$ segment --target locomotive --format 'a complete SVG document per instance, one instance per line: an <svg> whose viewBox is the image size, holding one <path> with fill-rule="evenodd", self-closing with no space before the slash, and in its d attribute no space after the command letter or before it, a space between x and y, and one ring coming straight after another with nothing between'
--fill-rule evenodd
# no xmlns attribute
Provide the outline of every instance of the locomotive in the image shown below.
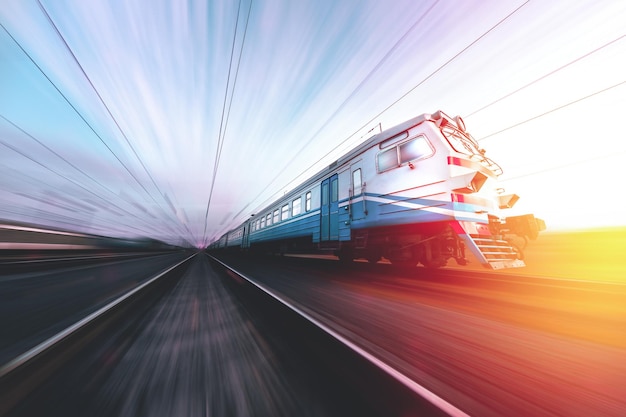
<svg viewBox="0 0 626 417"><path fill-rule="evenodd" d="M461 117L451 117L440 111L433 114L423 114L373 136L336 161L211 244L209 250L227 249L261 253L325 253L337 255L342 262L362 258L374 263L384 258L394 264L435 268L444 266L452 258L460 265L468 264L467 250L484 266L491 269L524 267L523 250L528 240L535 240L546 224L532 214L504 217L499 213L514 206L519 197L515 194L507 194L497 186L497 179L502 173L500 166L485 155L477 142L467 131Z"/></svg>

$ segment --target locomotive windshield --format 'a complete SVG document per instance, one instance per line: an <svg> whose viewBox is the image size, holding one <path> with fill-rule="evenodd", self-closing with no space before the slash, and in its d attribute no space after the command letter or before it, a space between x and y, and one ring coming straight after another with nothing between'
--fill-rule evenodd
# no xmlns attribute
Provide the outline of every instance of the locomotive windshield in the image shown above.
<svg viewBox="0 0 626 417"><path fill-rule="evenodd" d="M501 175L502 171L501 167L491 159L485 156L485 150L481 148L476 140L468 133L463 131L450 122L441 127L441 131L444 136L452 148L457 152L469 155L471 159L477 160L491 170L497 175Z"/></svg>
<svg viewBox="0 0 626 417"><path fill-rule="evenodd" d="M395 168L412 161L428 157L434 153L434 151L431 145L428 141L425 136L421 135L383 150L377 156L377 169L379 173ZM387 141L380 144L382 146L390 141Z"/></svg>

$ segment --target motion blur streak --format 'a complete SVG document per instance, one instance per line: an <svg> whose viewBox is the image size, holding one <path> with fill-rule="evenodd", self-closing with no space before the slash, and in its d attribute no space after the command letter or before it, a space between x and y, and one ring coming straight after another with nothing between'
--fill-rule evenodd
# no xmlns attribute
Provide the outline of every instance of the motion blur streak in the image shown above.
<svg viewBox="0 0 626 417"><path fill-rule="evenodd" d="M319 406L306 400L306 395L298 397L296 385L286 377L287 373L267 346L267 342L248 319L232 294L227 291L208 262L208 258L201 254L196 256L186 275L173 291L160 302L102 387L88 415L147 416L179 416L190 415L232 416L325 415Z"/></svg>
<svg viewBox="0 0 626 417"><path fill-rule="evenodd" d="M582 254L589 237L586 233L549 236L552 244L570 239L566 245L527 251L529 262L533 264L532 274L524 274L524 270L492 272L464 270L415 271L384 264L355 263L351 269L338 267L335 261L308 260L298 257L251 266L233 260L232 265L298 305L310 314L470 415L481 416L623 416L626 408L626 282L623 277L626 272L622 259L608 263L612 267L596 279L588 270L576 273L577 280L565 277L586 261L572 258ZM624 241L623 234L598 232L591 235L595 243ZM549 263L544 270L538 258L556 258L561 261L561 277L549 277L554 268Z"/></svg>
<svg viewBox="0 0 626 417"><path fill-rule="evenodd" d="M53 0L2 0L0 8L0 177L1 219L101 235L131 238L145 236L175 244L203 247L260 208L362 142L373 128L393 126L418 114L440 108L465 117L475 137L485 139L490 156L505 168L502 180L523 197L514 210L534 213L552 228L625 224L619 204L606 204L598 217L598 204L614 191L610 178L620 178L619 165L626 149L610 121L622 118L626 67L624 56L626 6L614 0L554 1L549 2L481 0L384 1L370 0L182 1L129 0L120 4L104 1ZM583 192L586 203L571 211L570 203Z"/></svg>
<svg viewBox="0 0 626 417"><path fill-rule="evenodd" d="M517 282L520 276L533 277L532 285L521 285L515 288L520 295L520 300L529 310L525 314L508 315L508 320L536 329L560 335L608 345L626 350L626 331L621 331L615 326L626 325L626 259L622 255L626 249L626 228L609 229L590 229L577 232L562 233L550 232L543 235L540 241L526 252L527 267L516 271L499 271L502 276L512 282ZM502 317L502 311L494 307L491 316ZM498 285L494 278L492 296L496 297ZM555 310L548 316L539 313L547 309ZM480 287L471 290L480 293ZM491 280L486 275L483 280ZM568 292L562 289L569 286Z"/></svg>

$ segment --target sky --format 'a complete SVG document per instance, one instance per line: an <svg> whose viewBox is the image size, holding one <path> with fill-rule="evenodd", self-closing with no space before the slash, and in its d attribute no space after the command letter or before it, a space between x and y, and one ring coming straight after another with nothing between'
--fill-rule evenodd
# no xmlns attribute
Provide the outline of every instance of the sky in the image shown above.
<svg viewBox="0 0 626 417"><path fill-rule="evenodd" d="M553 230L625 226L624 164L626 147L623 113L626 108L626 3L619 0L547 1L277 0L205 1L101 0L0 0L0 219L110 236L129 237L147 236L175 244L204 246L367 138L370 128L389 128L419 114L441 111L463 117L468 130L503 168L502 187L521 196L512 214L535 213Z"/></svg>

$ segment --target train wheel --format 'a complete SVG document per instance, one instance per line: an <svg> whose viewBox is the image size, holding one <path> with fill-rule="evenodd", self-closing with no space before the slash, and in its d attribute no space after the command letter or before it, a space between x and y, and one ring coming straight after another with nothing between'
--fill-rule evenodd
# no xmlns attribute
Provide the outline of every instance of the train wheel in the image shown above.
<svg viewBox="0 0 626 417"><path fill-rule="evenodd" d="M366 256L366 258L368 262L374 264L378 262L381 258L381 256L380 255L370 254Z"/></svg>
<svg viewBox="0 0 626 417"><path fill-rule="evenodd" d="M349 263L353 261L354 257L353 253L351 250L347 249L342 249L338 251L336 256L338 256L340 262L343 263Z"/></svg>
<svg viewBox="0 0 626 417"><path fill-rule="evenodd" d="M395 259L397 260L390 260L392 264L398 266L402 268L409 268L416 267L417 265L417 261L413 260L399 259Z"/></svg>
<svg viewBox="0 0 626 417"><path fill-rule="evenodd" d="M444 259L432 259L434 260L427 261L423 261L421 262L424 267L428 269L435 269L440 268L446 266L448 260Z"/></svg>
<svg viewBox="0 0 626 417"><path fill-rule="evenodd" d="M388 247L387 253L384 256L394 265L399 266L403 268L409 268L417 266L418 260L414 249L404 247L399 244L395 244Z"/></svg>

